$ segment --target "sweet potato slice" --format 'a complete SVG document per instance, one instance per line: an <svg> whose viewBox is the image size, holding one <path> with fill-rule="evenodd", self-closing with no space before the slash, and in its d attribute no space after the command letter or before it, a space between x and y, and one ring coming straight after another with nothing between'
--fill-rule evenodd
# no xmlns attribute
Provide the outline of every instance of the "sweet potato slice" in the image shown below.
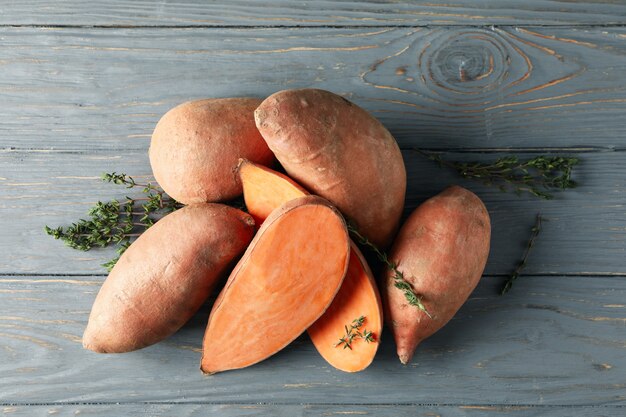
<svg viewBox="0 0 626 417"><path fill-rule="evenodd" d="M257 225L261 225L274 209L289 201L309 194L304 188L299 185L289 177L264 166L256 164L246 159L240 159L238 167L238 171L244 192L244 200L249 213L252 215Z"/></svg>
<svg viewBox="0 0 626 417"><path fill-rule="evenodd" d="M461 187L453 186L426 201L413 212L402 227L391 250L390 257L416 292L423 295L423 303L432 316L428 317L421 311L408 305L404 293L396 287L392 271L386 274L384 287L386 315L396 342L399 359L404 365L410 361L418 344L444 326L459 309L479 282L488 257L490 245L490 217L482 201L473 193Z"/></svg>
<svg viewBox="0 0 626 417"><path fill-rule="evenodd" d="M334 367L347 372L355 372L365 369L372 361L376 353L382 328L382 308L380 296L370 269L356 245L352 243L348 270L342 286L328 310L307 331L320 354ZM308 193L292 179L271 169L258 165L246 160L240 160L239 172L244 191L244 198L249 212L258 224L262 224L266 217L281 204ZM364 317L363 329L373 333L374 341L370 342L355 340L350 349L337 346L337 342L344 332L344 326L361 317Z"/></svg>
<svg viewBox="0 0 626 417"><path fill-rule="evenodd" d="M375 357L379 344L383 322L381 299L372 273L359 249L352 242L350 261L346 277L332 304L322 316L308 330L309 335L318 351L328 363L340 370L348 372L355 372L360 371L368 367ZM361 318L362 324L358 329L350 329L354 322ZM347 337L346 333L357 336L350 342ZM371 337L366 337L366 332L370 332Z"/></svg>
<svg viewBox="0 0 626 417"><path fill-rule="evenodd" d="M209 374L250 366L263 360L281 350L302 333L321 316L331 303L343 281L348 265L350 246L346 224L339 212L324 199L314 196L305 196L282 205L267 218L229 278L212 309L204 337L201 370Z"/></svg>

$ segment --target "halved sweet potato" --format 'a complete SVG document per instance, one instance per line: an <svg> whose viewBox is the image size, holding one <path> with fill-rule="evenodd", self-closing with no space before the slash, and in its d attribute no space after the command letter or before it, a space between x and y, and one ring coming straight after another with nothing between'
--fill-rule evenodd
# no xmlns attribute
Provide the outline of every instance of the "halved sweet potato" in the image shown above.
<svg viewBox="0 0 626 417"><path fill-rule="evenodd" d="M306 196L286 203L272 213L266 220L232 273L212 308L204 338L201 371L211 374L227 370L247 367L265 359L281 350L302 333L321 316L331 303L343 281L349 261L350 245L346 225L340 213L324 199L314 196Z"/></svg>
<svg viewBox="0 0 626 417"><path fill-rule="evenodd" d="M309 194L304 188L287 176L264 166L256 164L246 159L240 159L238 167L239 174L244 193L244 200L248 211L255 220L257 227L261 225L274 209L289 201Z"/></svg>
<svg viewBox="0 0 626 417"><path fill-rule="evenodd" d="M339 291L328 310L307 330L317 350L329 364L342 371L351 372L361 371L369 366L375 357L379 344L383 323L382 306L379 293L371 271L358 247L352 242L350 261L347 274ZM354 322L361 318L362 325L357 329L351 329ZM346 332L357 336L349 342ZM371 337L365 337L368 331Z"/></svg>
<svg viewBox="0 0 626 417"><path fill-rule="evenodd" d="M371 363L376 353L382 329L382 308L380 296L370 269L357 246L352 242L348 271L340 290L329 308L307 331L320 354L333 366L343 371L354 372L364 369ZM249 212L254 218L260 225L271 212L282 204L295 198L308 194L305 190L289 177L270 169L246 160L240 160L239 171L244 191L244 198ZM356 338L351 350L336 346L344 331L344 327L363 315L364 319L362 331L369 330L375 339L370 343Z"/></svg>

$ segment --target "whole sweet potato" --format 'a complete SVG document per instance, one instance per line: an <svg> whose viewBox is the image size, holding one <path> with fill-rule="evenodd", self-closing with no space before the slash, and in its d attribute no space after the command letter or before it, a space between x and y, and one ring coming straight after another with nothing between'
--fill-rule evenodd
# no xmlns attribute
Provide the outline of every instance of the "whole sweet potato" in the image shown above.
<svg viewBox="0 0 626 417"><path fill-rule="evenodd" d="M404 204L406 185L406 173L402 155L394 138L380 122L361 108L340 96L324 90L302 89L280 91L265 99L254 114L258 129L290 177L311 192L329 200L369 239L382 248L389 245L397 229Z"/></svg>
<svg viewBox="0 0 626 417"><path fill-rule="evenodd" d="M474 193L454 185L420 205L409 217L400 230L389 255L390 259L397 264L397 268L411 285L414 291L422 296L422 302L433 317L429 318L425 313L409 305L402 290L395 287L394 273L390 270L385 277L384 295L386 314L395 340L400 361L405 364L410 361L418 344L444 326L454 315L466 300L479 281L487 261L490 245L490 219L484 204Z"/></svg>
<svg viewBox="0 0 626 417"><path fill-rule="evenodd" d="M254 221L250 216L234 208L218 204L200 204L185 207L166 216L145 232L125 251L102 286L94 303L83 338L84 348L102 353L125 352L142 348L155 343L171 335L192 317L209 295L217 281L228 271L228 267L242 254L254 234Z"/></svg>
<svg viewBox="0 0 626 417"><path fill-rule="evenodd" d="M271 165L275 158L255 126L253 112L262 100L251 98L223 98L192 101L184 103L168 111L158 123L153 133L149 151L150 161L155 178L161 187L173 198L185 204L222 201L234 198L243 193L236 171L239 158L244 158L266 165Z"/></svg>

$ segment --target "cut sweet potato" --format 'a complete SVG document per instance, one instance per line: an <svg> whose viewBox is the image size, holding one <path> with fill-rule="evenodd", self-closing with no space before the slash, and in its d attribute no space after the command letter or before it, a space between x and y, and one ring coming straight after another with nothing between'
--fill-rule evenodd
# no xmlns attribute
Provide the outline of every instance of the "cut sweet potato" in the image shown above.
<svg viewBox="0 0 626 417"><path fill-rule="evenodd" d="M356 245L352 243L348 271L340 290L328 310L307 331L320 354L335 368L349 372L355 372L366 368L372 361L376 353L382 328L382 308L380 296L371 272L365 260ZM276 208L282 204L295 198L309 194L291 178L270 169L242 159L239 165L239 172L244 191L244 198L249 212L258 224L262 224L266 217ZM345 331L344 326L361 317L365 317L361 331L371 331L375 340L369 343L363 340L355 339L349 350L337 345L339 339Z"/></svg>
<svg viewBox="0 0 626 417"><path fill-rule="evenodd" d="M299 185L289 177L264 166L256 164L245 159L240 159L238 170L244 193L244 198L247 209L254 219L257 225L261 225L274 209L289 201L309 194L304 188Z"/></svg>
<svg viewBox="0 0 626 417"><path fill-rule="evenodd" d="M348 372L356 372L367 368L373 360L378 348L383 324L382 307L380 296L371 271L356 245L352 242L350 261L347 274L340 289L328 310L308 329L308 333L318 351L328 363L338 369ZM351 329L352 325L362 317L361 323L358 329ZM349 335L355 335L351 341Z"/></svg>
<svg viewBox="0 0 626 417"><path fill-rule="evenodd" d="M208 374L250 366L278 352L301 334L323 314L331 303L343 281L348 265L350 246L346 224L339 212L324 199L314 196L306 196L286 203L273 212L266 220L232 273L212 308L204 338L201 370Z"/></svg>

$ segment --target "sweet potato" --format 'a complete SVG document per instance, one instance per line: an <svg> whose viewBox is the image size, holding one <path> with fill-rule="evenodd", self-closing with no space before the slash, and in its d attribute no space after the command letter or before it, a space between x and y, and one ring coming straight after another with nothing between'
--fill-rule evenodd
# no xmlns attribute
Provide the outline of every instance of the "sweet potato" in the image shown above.
<svg viewBox="0 0 626 417"><path fill-rule="evenodd" d="M83 338L83 345L87 349L102 353L125 352L142 348L164 339L180 328L201 306L219 279L242 253L252 238L254 231L254 221L249 215L231 207L217 204L199 204L185 207L166 216L145 232L125 251L102 286L95 300Z"/></svg>
<svg viewBox="0 0 626 417"><path fill-rule="evenodd" d="M342 216L325 200L315 196L306 196L287 203L275 210L266 220L230 276L224 288L217 299L210 314L204 338L201 370L208 374L250 366L278 352L301 334L324 313L332 301L342 283L347 269L350 251L348 233Z"/></svg>
<svg viewBox="0 0 626 417"><path fill-rule="evenodd" d="M383 323L382 306L379 293L371 271L357 246L352 242L349 267L343 283L333 302L327 310L308 330L309 335L318 351L329 364L342 371L351 372L361 371L369 366L375 357L379 344ZM350 331L353 321L363 318L360 328ZM356 334L357 330L361 334L351 342L345 333ZM365 337L366 331L370 333L371 339ZM343 342L339 342L341 338L345 338Z"/></svg>
<svg viewBox="0 0 626 417"><path fill-rule="evenodd" d="M253 216L257 225L261 225L274 209L289 201L309 194L304 188L299 185L289 177L271 169L244 159L241 159L238 166L238 171L244 194L244 200L249 213Z"/></svg>
<svg viewBox="0 0 626 417"><path fill-rule="evenodd" d="M331 201L364 235L381 248L389 246L397 229L403 209L406 186L406 173L402 155L394 138L380 122L358 106L339 96L327 91L310 89L280 91L267 98L255 112L256 126L290 177L310 191Z"/></svg>
<svg viewBox="0 0 626 417"><path fill-rule="evenodd" d="M241 194L242 189L235 171L239 158L246 158L265 165L271 165L275 158L256 128L253 116L254 109L260 104L261 100L252 98L223 98L192 101L184 103L168 111L158 123L153 133L149 151L150 161L155 178L164 191L177 200L185 204L222 201L234 198Z"/></svg>
<svg viewBox="0 0 626 417"><path fill-rule="evenodd" d="M382 307L378 290L370 270L358 247L352 242L348 271L341 287L329 308L307 331L320 354L335 368L349 372L364 370L372 361L376 353L382 329ZM285 202L308 194L305 189L288 177L270 169L242 159L239 165L239 172L244 191L244 199L249 212L258 224L262 223L271 212ZM356 339L349 350L344 349L345 344L339 347L337 343L344 330L344 326L361 317L364 317L364 328L359 331L367 330L373 334L373 340L369 342Z"/></svg>
<svg viewBox="0 0 626 417"><path fill-rule="evenodd" d="M386 273L384 286L385 312L394 336L400 361L405 364L410 361L418 344L444 326L454 315L470 295L480 279L488 257L490 245L490 219L484 204L474 193L454 185L420 205L409 217L400 230L389 256L416 292L423 296L422 302L433 317L429 318L425 313L409 305L402 290L395 287L394 272Z"/></svg>

